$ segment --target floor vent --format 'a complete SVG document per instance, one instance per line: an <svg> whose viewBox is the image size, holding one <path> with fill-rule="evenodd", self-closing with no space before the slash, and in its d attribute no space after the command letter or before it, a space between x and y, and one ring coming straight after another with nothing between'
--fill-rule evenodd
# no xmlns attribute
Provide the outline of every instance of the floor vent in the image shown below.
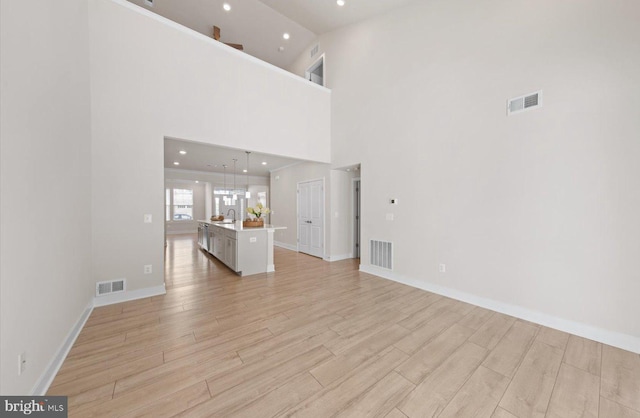
<svg viewBox="0 0 640 418"><path fill-rule="evenodd" d="M371 265L391 270L392 268L392 243L390 242L375 240L370 240L370 261Z"/></svg>
<svg viewBox="0 0 640 418"><path fill-rule="evenodd" d="M123 292L125 289L125 279L118 279L120 280L106 281L96 283L96 296L101 296L112 293Z"/></svg>
<svg viewBox="0 0 640 418"><path fill-rule="evenodd" d="M514 113L518 113L526 110L530 110L537 107L541 106L542 102L542 90L537 92L515 98L508 100L507 107L507 114L510 115Z"/></svg>

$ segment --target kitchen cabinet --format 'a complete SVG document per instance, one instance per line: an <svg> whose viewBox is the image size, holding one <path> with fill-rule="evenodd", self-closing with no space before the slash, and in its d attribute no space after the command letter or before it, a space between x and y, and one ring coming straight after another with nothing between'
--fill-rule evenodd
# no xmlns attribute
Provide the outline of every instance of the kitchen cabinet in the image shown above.
<svg viewBox="0 0 640 418"><path fill-rule="evenodd" d="M275 267L273 259L273 237L275 229L285 229L285 227L279 227L271 225L255 228L244 228L241 222L227 223L200 221L198 241L202 249L208 252L235 272L242 276L275 271ZM209 239L202 238L206 235Z"/></svg>

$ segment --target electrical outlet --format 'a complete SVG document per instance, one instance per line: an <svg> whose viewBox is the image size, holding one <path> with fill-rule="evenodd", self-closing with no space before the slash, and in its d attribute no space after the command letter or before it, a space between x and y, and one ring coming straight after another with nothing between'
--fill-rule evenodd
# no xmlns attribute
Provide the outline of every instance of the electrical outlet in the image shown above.
<svg viewBox="0 0 640 418"><path fill-rule="evenodd" d="M18 369L18 375L20 375L25 372L27 363L26 356L26 352L22 352L18 357L19 366Z"/></svg>
<svg viewBox="0 0 640 418"><path fill-rule="evenodd" d="M144 274L151 274L152 272L152 265L144 265Z"/></svg>
<svg viewBox="0 0 640 418"><path fill-rule="evenodd" d="M256 243L257 241L257 237L250 237L249 242L252 243Z"/></svg>
<svg viewBox="0 0 640 418"><path fill-rule="evenodd" d="M152 223L152 214L145 214L144 217L144 223Z"/></svg>
<svg viewBox="0 0 640 418"><path fill-rule="evenodd" d="M446 271L446 265L444 264L439 264L439 272L441 273L445 273Z"/></svg>

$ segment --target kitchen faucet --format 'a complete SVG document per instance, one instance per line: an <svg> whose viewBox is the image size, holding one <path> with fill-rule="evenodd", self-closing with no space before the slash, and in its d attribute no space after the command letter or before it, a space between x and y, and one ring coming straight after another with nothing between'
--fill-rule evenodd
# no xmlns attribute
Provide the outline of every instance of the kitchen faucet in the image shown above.
<svg viewBox="0 0 640 418"><path fill-rule="evenodd" d="M228 210L227 215L227 217L232 210L233 212L233 216L232 221L235 222L235 219L236 213L235 209L232 208Z"/></svg>

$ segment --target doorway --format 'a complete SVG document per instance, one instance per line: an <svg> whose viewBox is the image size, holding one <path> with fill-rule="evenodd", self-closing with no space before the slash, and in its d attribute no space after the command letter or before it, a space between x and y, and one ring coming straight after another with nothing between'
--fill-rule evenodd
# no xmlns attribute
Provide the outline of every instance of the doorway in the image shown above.
<svg viewBox="0 0 640 418"><path fill-rule="evenodd" d="M325 86L324 55L323 53L305 72L306 79L318 85Z"/></svg>
<svg viewBox="0 0 640 418"><path fill-rule="evenodd" d="M353 252L354 258L360 259L361 239L361 218L361 183L360 178L354 178L353 181L353 205L354 211L353 215L354 229L354 240L353 238L354 245Z"/></svg>
<svg viewBox="0 0 640 418"><path fill-rule="evenodd" d="M298 183L298 251L317 257L324 258L324 179L304 182Z"/></svg>

